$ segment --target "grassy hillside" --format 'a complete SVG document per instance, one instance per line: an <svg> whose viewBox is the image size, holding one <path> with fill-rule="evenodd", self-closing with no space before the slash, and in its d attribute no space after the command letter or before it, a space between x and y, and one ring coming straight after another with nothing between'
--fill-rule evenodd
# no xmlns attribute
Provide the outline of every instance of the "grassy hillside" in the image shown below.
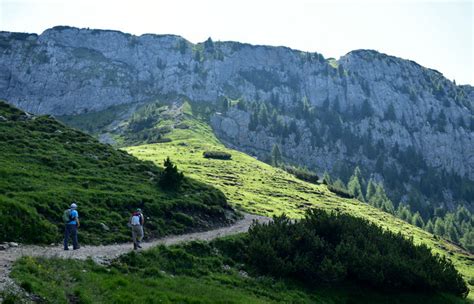
<svg viewBox="0 0 474 304"><path fill-rule="evenodd" d="M259 161L252 157L240 152L226 148L214 137L212 131L206 123L194 119L189 105L185 104L182 110L184 115L177 124L181 125L185 124L186 128L175 128L165 136L173 141L168 142L130 147L124 149L141 159L160 163L166 156L170 156L187 175L200 181L214 185L224 193L232 205L246 211L266 215L275 215L285 213L291 217L297 218L301 217L307 208L320 208L326 210L336 210L364 218L380 226L395 232L399 232L408 237L418 244L422 243L427 245L436 253L444 255L452 261L468 283L471 290L469 298L474 299L474 257L456 246L434 236L393 216L353 199L344 199L329 191L325 185L315 185L300 180L287 173ZM227 152L232 155L232 160L221 160L204 158L203 153L210 150ZM169 119L163 122L170 126ZM160 127L160 121L156 127Z"/></svg>
<svg viewBox="0 0 474 304"><path fill-rule="evenodd" d="M12 275L24 289L33 293L45 302L58 303L365 303L466 303L461 299L441 294L429 295L387 291L383 293L371 290L361 289L349 284L335 287L321 285L317 288L311 288L295 281L255 275L243 264L231 257L236 254L232 244L239 243L240 236L208 243L195 242L183 245L168 247L161 246L139 253L132 252L115 261L109 266L100 266L91 261L76 261L57 259L23 258L15 266ZM12 294L5 296L5 303L18 303L20 299Z"/></svg>
<svg viewBox="0 0 474 304"><path fill-rule="evenodd" d="M186 178L181 190L177 193L164 191L157 184L161 169L152 163L139 160L123 151L117 150L110 146L102 144L92 137L76 130L70 129L48 116L32 116L10 106L6 103L0 101L0 241L13 241L29 243L48 243L61 241L63 225L61 217L63 212L74 199L78 202L81 220L80 239L81 243L101 243L129 241L129 229L126 224L132 208L141 207L148 219L146 229L148 236L153 237L207 227L227 222L233 213L230 209L222 192L195 180Z"/></svg>

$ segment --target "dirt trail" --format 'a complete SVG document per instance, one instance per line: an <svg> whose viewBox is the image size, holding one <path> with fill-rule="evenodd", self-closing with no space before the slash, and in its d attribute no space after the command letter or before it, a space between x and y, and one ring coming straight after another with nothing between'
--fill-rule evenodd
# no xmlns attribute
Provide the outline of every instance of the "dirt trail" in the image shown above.
<svg viewBox="0 0 474 304"><path fill-rule="evenodd" d="M71 250L67 251L62 250L62 245L54 246L22 245L18 247L12 247L4 251L0 251L0 291L9 286L13 286L14 284L9 275L13 262L17 259L23 256L32 256L55 257L77 259L83 260L89 257L99 263L103 264L121 255L133 250L133 245L131 241L130 243L99 246L92 246L82 245L80 249L75 251ZM261 222L268 222L270 219L266 217L248 214L244 214L244 218L229 226L208 231L192 233L174 236L170 236L143 243L142 244L143 249L147 249L160 244L169 245L196 240L208 241L220 237L246 232L254 220Z"/></svg>

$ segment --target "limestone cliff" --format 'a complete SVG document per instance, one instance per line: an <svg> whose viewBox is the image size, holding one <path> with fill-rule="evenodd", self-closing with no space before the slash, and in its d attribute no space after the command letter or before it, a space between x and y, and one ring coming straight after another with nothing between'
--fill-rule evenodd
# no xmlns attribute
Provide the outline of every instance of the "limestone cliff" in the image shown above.
<svg viewBox="0 0 474 304"><path fill-rule="evenodd" d="M470 86L459 86L444 77L441 73L421 66L414 62L368 50L353 51L337 60L327 60L321 54L304 52L283 47L256 46L234 42L214 42L210 39L200 44L193 44L178 36L149 34L136 36L115 31L54 27L39 35L18 33L0 32L0 97L30 112L60 115L102 110L116 104L135 103L181 95L191 100L216 105L224 99L245 100L247 104L266 103L269 113L287 125L293 124L297 130L284 137L271 131L270 125L251 126L252 110L233 107L211 118L212 125L217 135L230 145L261 156L268 154L274 144L280 144L285 159L322 170L332 170L340 163L358 164L384 177L383 172L387 166L401 174L410 165L398 163L398 158L390 153L413 153L436 172L453 173L474 180L474 122L473 113L474 89ZM311 110L309 115L302 114L301 105ZM384 162L381 166L377 163L382 156ZM357 143L350 142L351 135Z"/></svg>

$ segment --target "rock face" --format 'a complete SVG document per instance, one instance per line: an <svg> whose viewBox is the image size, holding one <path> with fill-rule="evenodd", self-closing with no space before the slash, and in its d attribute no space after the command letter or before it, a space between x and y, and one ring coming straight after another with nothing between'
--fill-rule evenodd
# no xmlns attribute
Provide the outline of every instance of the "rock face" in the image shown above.
<svg viewBox="0 0 474 304"><path fill-rule="evenodd" d="M255 46L232 42L214 42L210 40L194 45L180 37L169 35L149 35L135 36L119 32L61 27L54 27L40 35L0 32L0 97L29 112L59 115L81 113L105 109L112 105L141 102L182 95L196 102L206 102L216 105L224 98L245 100L249 103L257 101L277 104L277 117L288 123L295 121L299 136L290 135L284 142L263 126L250 131L251 112L234 108L212 117L212 125L217 135L233 146L260 155L268 154L274 144L278 143L287 159L323 170L333 168L336 163L346 161L372 168L376 167L376 158L370 158L363 151L348 153L349 148L344 140L326 141L333 129L325 129L323 120L315 121L312 130L311 123L292 114L297 110L303 99L315 110L329 108L340 114L342 128L358 138L365 138L384 146L386 150L415 151L432 167L474 179L474 122L473 113L474 89L470 86L459 86L443 77L439 72L425 68L413 62L367 50L352 51L338 60L326 60L320 54L303 52L282 47ZM326 132L318 138L324 143L315 145L314 128Z"/></svg>

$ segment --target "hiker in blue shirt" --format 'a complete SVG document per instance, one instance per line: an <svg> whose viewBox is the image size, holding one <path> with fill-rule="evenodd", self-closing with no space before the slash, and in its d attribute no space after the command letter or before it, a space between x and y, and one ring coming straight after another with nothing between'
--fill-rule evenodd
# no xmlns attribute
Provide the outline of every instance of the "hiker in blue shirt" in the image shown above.
<svg viewBox="0 0 474 304"><path fill-rule="evenodd" d="M65 231L64 246L64 250L69 250L68 246L69 236L71 236L73 245L73 250L79 249L80 247L78 243L77 230L80 226L79 217L77 209L77 204L73 202L70 206L70 209L66 210L63 215L63 219L65 223Z"/></svg>

